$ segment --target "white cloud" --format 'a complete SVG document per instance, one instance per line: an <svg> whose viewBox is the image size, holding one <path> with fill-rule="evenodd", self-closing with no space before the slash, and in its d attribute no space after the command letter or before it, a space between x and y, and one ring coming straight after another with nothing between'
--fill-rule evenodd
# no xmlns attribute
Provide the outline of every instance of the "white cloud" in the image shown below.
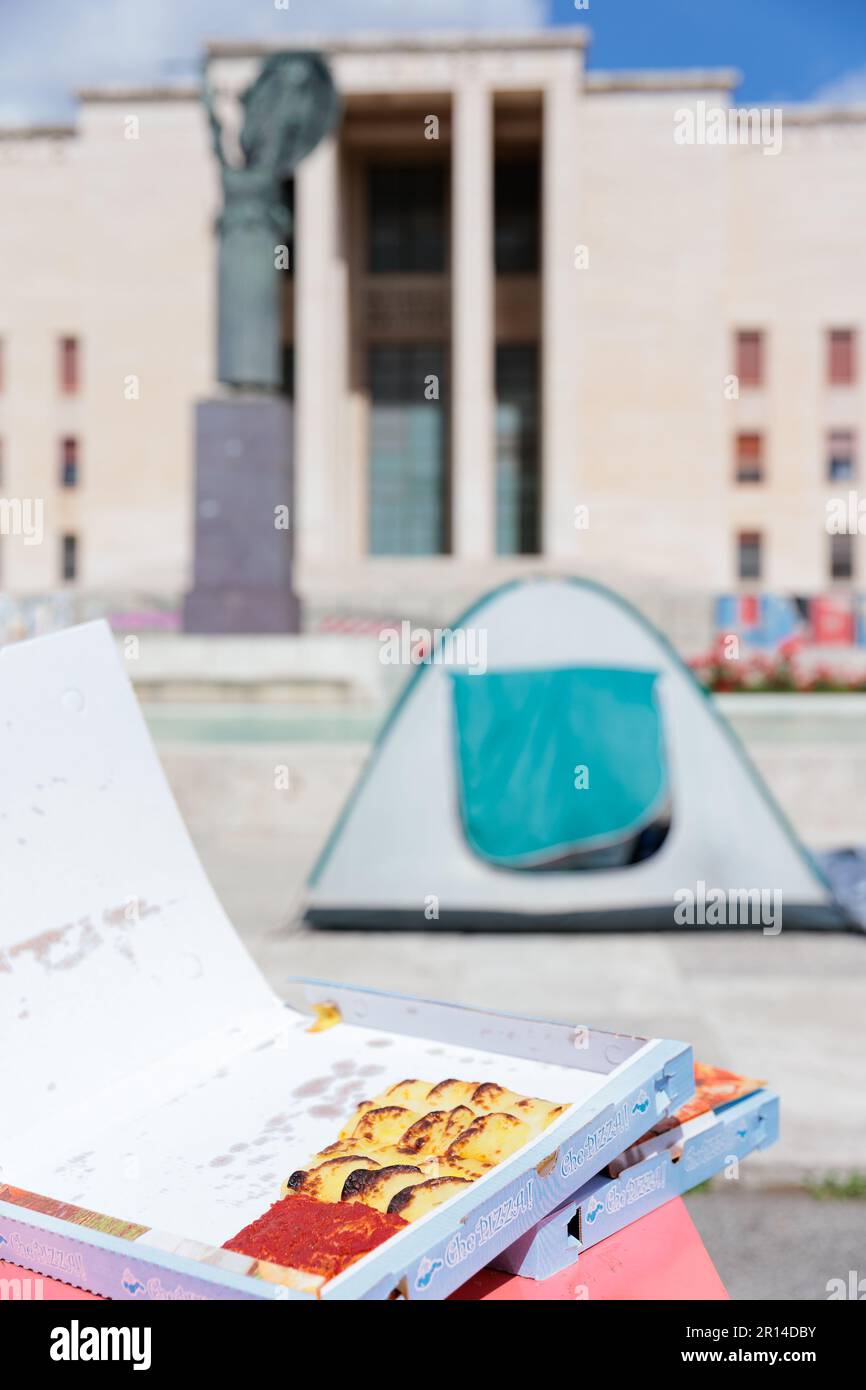
<svg viewBox="0 0 866 1390"><path fill-rule="evenodd" d="M818 89L814 94L812 100L822 103L833 104L855 104L866 103L866 65L844 73Z"/></svg>
<svg viewBox="0 0 866 1390"><path fill-rule="evenodd" d="M28 0L27 5L0 0L0 87L4 118L27 120L51 119L70 114L69 94L80 86L107 81L168 80L189 74L197 66L203 43L210 38L285 38L290 42L298 35L358 30L479 29L538 28L545 23L546 0L288 0L288 9L277 8L274 0L146 0L73 0Z"/></svg>
<svg viewBox="0 0 866 1390"><path fill-rule="evenodd" d="M311 31L369 28L394 29L499 29L540 27L544 23L546 7L542 0L289 0L291 10L283 18L290 18L297 28Z"/></svg>

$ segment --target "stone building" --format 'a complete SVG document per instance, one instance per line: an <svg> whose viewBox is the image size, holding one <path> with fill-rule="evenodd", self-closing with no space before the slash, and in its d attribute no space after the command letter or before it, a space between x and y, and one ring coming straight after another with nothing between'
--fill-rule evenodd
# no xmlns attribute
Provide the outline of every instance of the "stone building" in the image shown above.
<svg viewBox="0 0 866 1390"><path fill-rule="evenodd" d="M865 324L866 108L739 111L732 72L587 72L582 29L518 34L309 39L326 54L345 105L340 129L301 165L294 190L295 232L283 281L285 388L295 399L297 583L308 613L446 612L485 585L538 568L588 573L643 597L763 590L817 592L864 583L863 537L827 534L826 503L857 489L866 420ZM198 90L154 87L83 90L75 128L7 130L0 137L0 498L0 585L14 596L68 592L96 602L146 601L176 607L191 578L194 401L214 394L216 170ZM226 105L253 79L267 46L230 42L210 48L212 84ZM25 526L26 504L41 504L41 532Z"/></svg>

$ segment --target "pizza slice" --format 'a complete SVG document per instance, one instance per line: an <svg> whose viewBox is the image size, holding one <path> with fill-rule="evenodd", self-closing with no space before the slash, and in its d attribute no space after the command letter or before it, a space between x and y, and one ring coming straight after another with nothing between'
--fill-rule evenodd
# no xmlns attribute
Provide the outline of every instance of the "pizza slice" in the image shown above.
<svg viewBox="0 0 866 1390"><path fill-rule="evenodd" d="M284 1182L279 1201L225 1245L231 1249L325 1282L397 1232L466 1189L490 1169L504 1161L563 1114L568 1107L535 1097L524 1096L493 1081L462 1081L451 1077L437 1083L407 1077L357 1105L336 1139L319 1150Z"/></svg>

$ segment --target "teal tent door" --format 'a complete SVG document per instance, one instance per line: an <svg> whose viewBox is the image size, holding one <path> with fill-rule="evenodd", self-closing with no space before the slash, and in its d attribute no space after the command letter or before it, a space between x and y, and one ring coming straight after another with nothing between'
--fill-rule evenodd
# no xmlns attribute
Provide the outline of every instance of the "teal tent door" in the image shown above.
<svg viewBox="0 0 866 1390"><path fill-rule="evenodd" d="M578 667L500 671L481 674L452 672L453 707L460 811L465 838L478 855L499 865L517 869L601 867L630 861L636 836L668 815L668 783L654 671Z"/></svg>

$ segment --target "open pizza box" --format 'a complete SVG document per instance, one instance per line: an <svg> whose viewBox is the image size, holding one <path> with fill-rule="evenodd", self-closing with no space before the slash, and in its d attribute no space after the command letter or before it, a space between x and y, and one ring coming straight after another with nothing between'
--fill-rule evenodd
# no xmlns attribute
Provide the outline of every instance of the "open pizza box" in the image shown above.
<svg viewBox="0 0 866 1390"><path fill-rule="evenodd" d="M203 872L164 777L107 625L95 623L0 651L0 858L4 888L0 913L0 1258L114 1298L443 1298L486 1264L526 1257L527 1238L574 1209L574 1196L693 1091L692 1050L683 1044L519 1019L321 982L301 982L288 1005L273 993L236 936ZM482 1079L568 1107L548 1129L330 1280L292 1277L282 1267L219 1247L275 1203L287 1175L330 1142L358 1103L406 1077ZM528 1259L542 1273L566 1262L556 1240L550 1260ZM317 1007L326 1005L335 1026L313 1027Z"/></svg>

